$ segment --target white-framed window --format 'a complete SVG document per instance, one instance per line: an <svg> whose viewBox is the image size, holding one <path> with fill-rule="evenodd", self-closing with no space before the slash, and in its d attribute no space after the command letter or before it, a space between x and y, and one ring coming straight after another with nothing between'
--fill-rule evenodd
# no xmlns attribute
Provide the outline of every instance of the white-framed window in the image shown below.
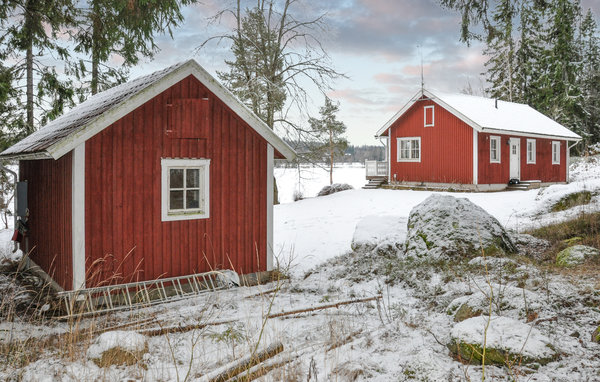
<svg viewBox="0 0 600 382"><path fill-rule="evenodd" d="M403 137L401 138L397 138L397 162L421 162L421 137Z"/></svg>
<svg viewBox="0 0 600 382"><path fill-rule="evenodd" d="M527 139L527 156L526 163L529 164L535 164L536 162L536 140L534 139Z"/></svg>
<svg viewBox="0 0 600 382"><path fill-rule="evenodd" d="M560 164L560 141L552 141L552 164Z"/></svg>
<svg viewBox="0 0 600 382"><path fill-rule="evenodd" d="M161 209L162 221L201 219L209 218L209 181L210 159L177 159L163 158L161 161Z"/></svg>
<svg viewBox="0 0 600 382"><path fill-rule="evenodd" d="M501 161L501 137L497 136L490 136L490 163L500 163Z"/></svg>
<svg viewBox="0 0 600 382"><path fill-rule="evenodd" d="M435 111L434 109L434 105L429 105L431 106L424 106L424 127L430 127L434 126L434 115Z"/></svg>

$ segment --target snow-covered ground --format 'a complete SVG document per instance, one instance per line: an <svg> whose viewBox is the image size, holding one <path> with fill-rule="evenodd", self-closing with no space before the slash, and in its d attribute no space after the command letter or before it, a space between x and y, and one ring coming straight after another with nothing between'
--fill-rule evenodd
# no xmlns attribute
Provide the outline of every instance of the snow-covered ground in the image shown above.
<svg viewBox="0 0 600 382"><path fill-rule="evenodd" d="M208 381L239 359L281 342L284 351L265 361L263 381L442 381L481 380L483 372L488 380L549 381L600 381L600 345L590 342L591 333L600 323L600 279L585 272L554 272L534 266L531 261L517 257L489 262L490 276L481 271L486 260L478 258L468 263L415 263L384 254L351 252L352 237L366 241L380 233L382 217L388 216L394 227L380 237L384 241L390 233L397 241L406 234L409 211L432 193L420 191L362 190L365 168L357 165L335 168L334 182L352 184L356 189L318 198L314 196L329 180L326 170L304 168L301 183L304 200L293 202L293 194L298 188L298 173L293 169L276 168L281 204L275 207L275 246L282 270L292 276L289 280L257 287L241 287L135 311L73 322L29 321L0 322L0 344L6 352L0 361L0 380L59 381ZM599 211L597 196L587 205L556 213L550 212L551 205L563 196L579 190L600 191L600 163L596 158L573 168L571 184L521 192L475 193L447 193L457 197L466 197L496 217L506 227L518 231L574 216L584 211ZM494 318L490 331L490 343L506 344L529 355L550 344L559 358L543 366L512 363L509 367L466 365L455 360L446 346L452 336L480 337L483 318L456 324L452 315L459 302L472 301L474 306L485 300L493 289ZM90 354L135 337L137 362L130 366L97 366ZM76 341L64 333L82 331L87 327L119 325L139 319L148 320L110 333L104 342L95 334ZM196 324L196 329L154 336L144 329L179 327ZM520 326L517 334L510 331L514 319L533 329ZM305 311L271 318L266 316L296 310ZM145 339L132 335L133 331L146 335Z"/></svg>
<svg viewBox="0 0 600 382"><path fill-rule="evenodd" d="M433 191L389 190L366 190L360 188L366 183L364 166L354 164L339 166L334 173L334 182L351 184L356 189L318 198L314 197L322 187L329 184L329 175L327 171L319 168L305 169L300 173L308 179L300 182L306 199L291 203L294 190L298 188L298 172L294 169L276 168L276 177L282 204L275 206L274 216L275 222L274 250L281 262L295 264L294 271L303 272L324 261L349 251L356 225L363 218L374 215L407 218L412 208L431 195ZM600 189L600 168L597 157L592 162L574 166L571 176L572 182L567 185L554 185L543 189L514 192L470 193L441 193L467 198L497 218L505 227L520 231L578 215L582 210L589 211L600 209L596 195L591 204L559 213L549 212L550 207L562 197L575 191ZM406 230L406 226L397 228Z"/></svg>

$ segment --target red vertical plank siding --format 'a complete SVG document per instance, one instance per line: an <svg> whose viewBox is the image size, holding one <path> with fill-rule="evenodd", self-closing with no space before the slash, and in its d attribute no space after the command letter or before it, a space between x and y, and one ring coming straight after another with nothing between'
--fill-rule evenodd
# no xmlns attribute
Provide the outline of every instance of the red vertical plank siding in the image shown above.
<svg viewBox="0 0 600 382"><path fill-rule="evenodd" d="M70 152L58 160L43 160L19 161L19 180L28 182L28 205L30 213L29 224L30 228L29 239L29 245L32 259L63 288L72 290L72 221L71 217L72 177L72 153Z"/></svg>
<svg viewBox="0 0 600 382"><path fill-rule="evenodd" d="M566 182L567 150L567 141L560 141L560 164L552 164L552 142L557 140L538 138L534 138L515 135L504 135L484 133L478 133L478 156L479 168L478 172L479 184L506 184L510 178L510 149L508 142L510 138L520 138L520 179L525 181L528 180L539 180L543 182ZM501 136L501 163L490 163L490 147L489 136ZM527 164L527 139L535 139L536 143L536 159L535 163Z"/></svg>
<svg viewBox="0 0 600 382"><path fill-rule="evenodd" d="M115 262L114 267L103 271L104 280L87 280L89 286L99 285L103 282L124 282L182 275L218 268L233 268L241 274L266 270L266 228L267 144L260 136L193 77L189 77L160 94L86 142L86 253L87 265L102 259L109 253ZM161 158L210 158L210 219L161 222ZM202 108L201 112L210 112L208 125L198 126L199 134L189 125L196 107ZM182 118L176 122L182 126L182 138L170 135L168 118ZM187 109L175 114L167 104L184 104ZM192 98L199 99L208 98L208 103L188 101Z"/></svg>
<svg viewBox="0 0 600 382"><path fill-rule="evenodd" d="M469 184L473 182L473 129L439 105L430 100L423 100L416 103L396 121L390 127L390 160L391 180L396 176L396 181L446 183ZM421 137L421 162L397 162L397 137ZM424 106L435 105L435 125L431 127L424 127Z"/></svg>

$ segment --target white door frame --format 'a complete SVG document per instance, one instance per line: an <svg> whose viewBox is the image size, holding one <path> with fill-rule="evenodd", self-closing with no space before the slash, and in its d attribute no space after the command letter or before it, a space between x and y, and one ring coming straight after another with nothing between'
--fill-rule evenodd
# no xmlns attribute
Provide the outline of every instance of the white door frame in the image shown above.
<svg viewBox="0 0 600 382"><path fill-rule="evenodd" d="M511 137L509 140L509 179L520 179L521 155L520 144L521 138L515 138ZM512 153L514 148L516 152Z"/></svg>

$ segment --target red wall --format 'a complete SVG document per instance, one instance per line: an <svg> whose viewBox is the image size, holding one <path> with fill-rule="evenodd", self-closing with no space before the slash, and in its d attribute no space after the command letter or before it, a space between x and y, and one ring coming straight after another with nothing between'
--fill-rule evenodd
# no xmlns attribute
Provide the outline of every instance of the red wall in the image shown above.
<svg viewBox="0 0 600 382"><path fill-rule="evenodd" d="M239 274L266 270L266 226L267 144L261 137L194 78L190 76L132 112L86 142L86 261L87 287L109 282L118 283L167 277L207 271L213 268L234 268ZM210 158L210 219L161 222L161 158ZM177 100L209 97L209 103L204 106L209 112L208 125L202 125L200 133L191 132L184 119L182 133L173 133L167 117L168 105L182 104Z"/></svg>
<svg viewBox="0 0 600 382"><path fill-rule="evenodd" d="M434 105L430 100L418 101L395 122L390 126L390 143L391 153L390 158L391 180L394 180L394 173L397 181L448 183L471 184L473 176L473 129L439 105L435 104L435 127L424 127L424 106ZM421 137L421 162L397 162L397 137Z"/></svg>
<svg viewBox="0 0 600 382"><path fill-rule="evenodd" d="M28 206L30 214L29 221L30 230L29 235L29 245L32 260L37 264L61 286L66 289L72 289L72 244L71 231L72 227L71 212L71 190L72 154L68 153L58 160L37 160L19 161L20 181L28 181Z"/></svg>
<svg viewBox="0 0 600 382"><path fill-rule="evenodd" d="M510 178L509 174L510 168L510 154L508 142L509 138L519 138L518 136L512 135L503 135L483 133L478 133L478 184L504 184L508 182ZM531 138L536 140L536 164L527 164L527 137L520 137L520 141L521 161L520 165L521 173L521 180L540 180L543 182L566 182L567 141L561 141L560 165L552 165L552 154L551 139ZM501 136L501 163L490 163L489 151L490 147L489 136Z"/></svg>

